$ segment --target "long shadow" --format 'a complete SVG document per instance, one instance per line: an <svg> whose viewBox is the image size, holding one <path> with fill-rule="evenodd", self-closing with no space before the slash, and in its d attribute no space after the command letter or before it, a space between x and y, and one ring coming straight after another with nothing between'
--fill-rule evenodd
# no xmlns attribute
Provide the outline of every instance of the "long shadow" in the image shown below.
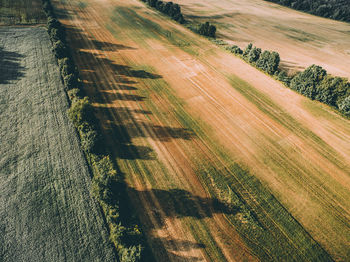
<svg viewBox="0 0 350 262"><path fill-rule="evenodd" d="M84 41L81 41L77 42L76 48L81 49L91 50L110 51L131 50L136 50L136 48L128 46L121 44L112 43L103 41L99 41L90 37L88 37L88 43ZM66 32L69 34L80 35L82 36L84 34L81 29L75 28L77 27L68 26L64 28L66 28ZM84 35L85 39L88 36Z"/></svg>
<svg viewBox="0 0 350 262"><path fill-rule="evenodd" d="M161 206L162 212L164 212L166 217L174 217L178 218L189 217L193 217L199 219L207 218L208 217L212 217L214 213L231 214L236 214L239 212L239 208L233 205L226 203L215 198L204 198L194 195L188 191L181 189L171 189L169 190L153 189L145 191L140 191L130 188L127 190L133 192L131 193L141 198L147 198L151 203L153 194ZM160 213L156 207L153 210L155 217L158 217L158 221L160 225L163 225L163 221L161 221Z"/></svg>
<svg viewBox="0 0 350 262"><path fill-rule="evenodd" d="M125 65L117 64L113 61L109 59L86 51L80 50L79 52L79 56L81 56L85 59L89 61L96 61L97 64L104 64L108 66L114 73L117 77L119 79L128 78L153 79L157 79L162 78L162 76L157 74L151 73L144 70L138 70L132 69L132 67ZM81 70L91 70L88 65L82 65L80 66ZM133 83L137 83L134 81L117 81L126 84Z"/></svg>
<svg viewBox="0 0 350 262"><path fill-rule="evenodd" d="M17 80L23 77L24 75L25 68L24 67L20 65L20 60L24 58L24 55L15 52L9 51L4 50L4 48L0 47L0 67L1 65L0 74L0 84L7 84L12 80Z"/></svg>
<svg viewBox="0 0 350 262"><path fill-rule="evenodd" d="M103 106L96 106L96 112L102 116L100 120L107 138L106 145L115 154L112 159L153 159L154 152L148 147L133 145L133 138L145 137L149 136L153 139L168 141L172 139L191 139L194 135L192 131L182 128L154 125L139 121L136 115L143 114L149 117L152 113L146 110L132 110L124 107L114 108L107 108ZM216 199L197 197L187 191L179 189L165 190L155 189L140 191L128 187L125 181L121 186L117 186L112 190L116 197L112 199L120 208L120 219L124 225L131 226L135 220L131 214L135 214L135 209L139 210L138 215L147 221L151 218L142 215L148 213L142 205L132 206L128 196L134 195L136 200L145 197L152 204L154 194L160 202L161 207L167 217L190 217L201 218L210 217L215 213L227 213L231 214L236 212L235 208ZM117 88L121 91L134 91L138 89L131 85L137 83L138 79L157 79L163 77L143 70L137 70L125 65L117 64L106 58L80 49L88 49L116 51L122 49L133 49L123 46L100 42L93 39L89 44L85 44L80 40L84 38L81 31L69 28L66 33L72 37L80 50L74 54L84 61L94 61L94 63L80 63L79 68L82 73L82 78L95 79L100 79L102 73L90 65L98 66L102 64L111 70L117 77L118 87L109 88L104 79L98 82L84 84L84 88L89 88L89 94L96 93L91 99L107 105L115 100L126 100L141 101L146 98L132 94L120 94L116 96ZM190 258L171 253L177 251L187 251L191 249L201 249L206 247L202 244L188 241L172 240L163 241L163 245L157 245L156 248L162 250L161 253L165 255L164 260L188 261ZM145 232L152 243L159 241L159 239L152 239L152 228L144 228ZM128 233L126 243L138 243L132 239L138 237ZM163 226L162 217L156 214L159 210L153 209L160 221L159 226ZM143 257L143 261L153 261L153 258L147 259L147 254ZM140 125L152 132L143 132ZM189 261L198 261L198 258L192 257ZM174 250L177 245L182 250ZM150 252L147 247L144 252ZM146 225L153 225L152 221Z"/></svg>

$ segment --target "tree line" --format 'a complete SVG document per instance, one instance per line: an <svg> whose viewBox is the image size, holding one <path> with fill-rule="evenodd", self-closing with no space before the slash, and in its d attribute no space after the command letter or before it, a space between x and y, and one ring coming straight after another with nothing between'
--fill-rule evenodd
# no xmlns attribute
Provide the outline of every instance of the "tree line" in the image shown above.
<svg viewBox="0 0 350 262"><path fill-rule="evenodd" d="M101 206L109 228L110 238L116 248L120 261L124 262L137 261L141 261L142 243L144 243L144 237L137 225L131 221L131 214L121 213L121 205L128 206L128 200L124 178L117 170L114 163L105 148L98 126L98 121L95 116L94 109L88 98L83 95L82 83L79 78L79 73L73 61L68 44L66 40L66 34L64 26L57 20L52 6L50 0L43 0L43 9L47 16L47 28L50 39L52 43L52 49L57 59L63 84L67 92L70 103L68 114L78 133L80 138L81 147L84 152L93 174L92 183L92 191L95 197L99 202ZM122 220L122 217L130 219L129 221Z"/></svg>
<svg viewBox="0 0 350 262"><path fill-rule="evenodd" d="M175 4L172 2L166 2L159 0L141 0L141 1L145 2L151 7L156 8L156 9L164 14L168 15L170 17L174 20L182 24L186 22L183 16L181 11L181 7L177 4Z"/></svg>
<svg viewBox="0 0 350 262"><path fill-rule="evenodd" d="M173 19L181 24L183 24L187 22L184 18L184 17L181 11L181 7L177 4L175 4L172 2L166 2L159 0L140 0L146 3L151 7L156 9L161 12L167 15ZM216 32L216 27L208 22L206 22L201 24L197 27L192 30L199 34L205 36L215 38Z"/></svg>
<svg viewBox="0 0 350 262"><path fill-rule="evenodd" d="M262 51L261 48L254 47L250 42L244 50L235 45L227 47L227 50L242 58L247 62L272 76L283 83L288 87L296 91L313 100L316 100L331 106L335 108L345 115L350 117L350 84L347 79L339 77L335 77L328 74L326 70L321 67L316 65L312 65L293 76L288 76L287 72L279 68L280 60L280 56L277 52L271 51Z"/></svg>
<svg viewBox="0 0 350 262"><path fill-rule="evenodd" d="M272 2L292 8L298 10L302 11L319 16L333 19L343 21L350 22L350 0L265 0Z"/></svg>

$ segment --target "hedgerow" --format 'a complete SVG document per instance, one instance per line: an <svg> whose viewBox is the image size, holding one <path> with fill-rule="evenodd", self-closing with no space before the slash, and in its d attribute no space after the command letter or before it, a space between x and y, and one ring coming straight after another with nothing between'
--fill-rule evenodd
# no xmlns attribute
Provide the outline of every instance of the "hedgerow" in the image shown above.
<svg viewBox="0 0 350 262"><path fill-rule="evenodd" d="M316 65L311 65L303 71L291 77L283 70L279 68L280 58L279 53L272 51L263 51L259 48L255 47L250 42L244 50L242 50L236 45L226 47L227 50L233 53L252 65L271 75L288 87L313 100L316 100L333 107L342 113L346 116L350 116L349 101L350 103L350 84L347 79L339 77L334 77L328 74L326 70L321 67Z"/></svg>
<svg viewBox="0 0 350 262"><path fill-rule="evenodd" d="M174 2L166 2L158 0L143 0L141 1L145 2L151 7L155 8L159 11L167 15L173 19L181 24L185 23L186 22L181 12L181 7L177 4L172 3Z"/></svg>
<svg viewBox="0 0 350 262"><path fill-rule="evenodd" d="M123 225L121 215L127 218L129 214L120 214L120 205L127 201L126 186L122 174L118 173L116 168L109 155L108 152L104 152L104 143L100 135L93 107L88 98L82 96L82 84L79 78L78 71L71 56L69 47L66 41L65 30L61 23L56 18L50 0L43 0L43 8L48 18L47 27L50 38L60 71L63 83L70 101L71 105L68 111L68 115L75 127L79 135L81 143L81 147L91 167L93 175L92 182L92 193L99 202L101 206L109 228L111 242L113 243L117 251L120 261L138 261L141 259L142 243L142 233L137 225L127 226Z"/></svg>

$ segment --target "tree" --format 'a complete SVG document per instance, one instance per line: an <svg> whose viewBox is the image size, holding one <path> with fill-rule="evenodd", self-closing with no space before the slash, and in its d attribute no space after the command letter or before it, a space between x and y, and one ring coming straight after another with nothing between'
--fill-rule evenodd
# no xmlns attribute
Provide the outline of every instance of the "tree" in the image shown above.
<svg viewBox="0 0 350 262"><path fill-rule="evenodd" d="M251 43L249 43L246 48L245 48L243 52L243 56L246 57L249 53L251 50L253 46L253 44Z"/></svg>
<svg viewBox="0 0 350 262"><path fill-rule="evenodd" d="M350 96L346 97L340 105L339 108L342 113L348 116L350 116Z"/></svg>
<svg viewBox="0 0 350 262"><path fill-rule="evenodd" d="M247 56L247 61L250 63L256 62L259 58L261 53L261 48L259 48L253 47L250 51Z"/></svg>
<svg viewBox="0 0 350 262"><path fill-rule="evenodd" d="M53 51L58 59L60 59L67 56L67 48L64 43L60 40L59 40L55 42L54 41L53 47Z"/></svg>
<svg viewBox="0 0 350 262"><path fill-rule="evenodd" d="M297 74L292 80L290 86L291 88L308 97L312 99L315 99L316 91L317 86L318 86L327 74L326 70L325 70L321 67L316 65L312 65L306 69L302 72Z"/></svg>
<svg viewBox="0 0 350 262"><path fill-rule="evenodd" d="M209 37L213 37L214 39L216 31L216 27L212 25L211 26L209 22L204 22L206 23L201 24L198 30L198 33L201 35L207 36Z"/></svg>

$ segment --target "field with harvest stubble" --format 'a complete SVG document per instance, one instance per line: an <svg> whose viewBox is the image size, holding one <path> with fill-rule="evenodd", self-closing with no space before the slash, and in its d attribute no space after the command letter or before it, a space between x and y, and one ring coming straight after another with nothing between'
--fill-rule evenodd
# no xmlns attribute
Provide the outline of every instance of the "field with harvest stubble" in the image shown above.
<svg viewBox="0 0 350 262"><path fill-rule="evenodd" d="M330 259L311 238L316 238L335 258L347 257L346 241L349 237L347 208L349 159L347 155L349 148L349 123L331 110L294 93L242 61L212 45L208 41L193 34L137 1L91 1L81 6L81 1L62 2L56 6L67 14L62 21L68 28L68 36L87 91L92 98L112 150L129 183L129 192L146 228L149 242L158 259L167 256L170 260L227 259L293 257L306 259ZM244 226L249 227L249 213L243 207L251 208L266 229L259 239L259 230L245 231ZM237 193L245 203L231 201L241 208L238 213L222 208L221 203L234 197ZM245 166L253 176L246 173L233 164L233 160ZM300 225L289 215L288 211L298 219ZM269 189L277 196L277 200L269 193ZM301 226L307 228L308 235Z"/></svg>
<svg viewBox="0 0 350 262"><path fill-rule="evenodd" d="M0 162L0 261L7 261L115 261L115 255L108 238L108 233L99 206L90 194L90 176L73 127L67 116L68 103L61 81L57 64L51 51L51 45L45 28L26 28L12 27L10 28L0 28L0 96L1 102L0 117L1 121L0 132L1 145L0 152L1 157Z"/></svg>

